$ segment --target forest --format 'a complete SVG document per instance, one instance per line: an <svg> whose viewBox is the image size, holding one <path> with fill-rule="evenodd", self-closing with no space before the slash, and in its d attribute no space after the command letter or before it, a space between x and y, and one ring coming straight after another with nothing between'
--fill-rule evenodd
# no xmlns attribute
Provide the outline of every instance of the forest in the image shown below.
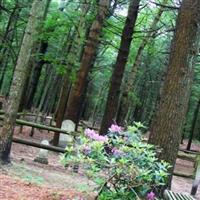
<svg viewBox="0 0 200 200"><path fill-rule="evenodd" d="M186 200L200 199L200 191L198 187L200 183L200 59L199 55L200 39L200 0L0 0L0 199L5 200L113 200Z"/></svg>

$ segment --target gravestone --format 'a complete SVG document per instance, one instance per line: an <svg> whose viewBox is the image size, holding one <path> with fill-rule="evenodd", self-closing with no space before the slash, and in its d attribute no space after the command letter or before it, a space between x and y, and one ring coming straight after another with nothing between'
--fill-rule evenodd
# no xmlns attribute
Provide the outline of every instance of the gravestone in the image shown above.
<svg viewBox="0 0 200 200"><path fill-rule="evenodd" d="M37 156L34 160L34 162L36 162L44 164L48 164L48 150L44 149L41 149L39 152L39 154ZM40 143L44 145L49 145L49 142L46 140L44 140Z"/></svg>
<svg viewBox="0 0 200 200"><path fill-rule="evenodd" d="M68 135L60 133L59 142L58 146L66 148L65 147L68 145L73 145L73 136ZM74 132L75 130L75 123L73 121L69 120L64 120L62 123L61 129L67 131L69 133Z"/></svg>
<svg viewBox="0 0 200 200"><path fill-rule="evenodd" d="M45 123L45 125L51 126L51 123L53 119L51 116L46 116Z"/></svg>

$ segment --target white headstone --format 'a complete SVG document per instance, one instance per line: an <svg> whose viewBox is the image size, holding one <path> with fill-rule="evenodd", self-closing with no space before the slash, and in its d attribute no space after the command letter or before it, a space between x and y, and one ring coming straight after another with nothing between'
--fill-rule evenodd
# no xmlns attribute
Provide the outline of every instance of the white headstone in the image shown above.
<svg viewBox="0 0 200 200"><path fill-rule="evenodd" d="M60 133L59 142L59 146L61 147L65 147L69 144L72 144L73 142L73 138L72 136ZM75 127L76 127L74 122L70 120L64 120L62 123L61 129L66 131L70 133L75 131Z"/></svg>
<svg viewBox="0 0 200 200"><path fill-rule="evenodd" d="M47 125L51 125L52 117L51 116L47 116L45 120L45 124Z"/></svg>
<svg viewBox="0 0 200 200"><path fill-rule="evenodd" d="M44 164L48 164L48 150L44 149L40 149L39 153L35 159L33 160L36 162L38 162ZM49 142L46 140L44 140L40 143L44 145L49 145Z"/></svg>

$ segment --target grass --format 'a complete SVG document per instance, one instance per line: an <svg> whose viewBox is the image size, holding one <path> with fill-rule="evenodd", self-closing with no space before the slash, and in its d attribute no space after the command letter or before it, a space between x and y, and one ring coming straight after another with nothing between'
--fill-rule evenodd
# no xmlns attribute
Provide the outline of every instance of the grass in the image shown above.
<svg viewBox="0 0 200 200"><path fill-rule="evenodd" d="M39 185L41 185L45 183L45 181L43 177L36 175L36 173L26 168L25 165L21 164L16 164L14 163L12 167L12 169L13 169L11 173L16 176L21 178L23 180L27 182L33 183Z"/></svg>

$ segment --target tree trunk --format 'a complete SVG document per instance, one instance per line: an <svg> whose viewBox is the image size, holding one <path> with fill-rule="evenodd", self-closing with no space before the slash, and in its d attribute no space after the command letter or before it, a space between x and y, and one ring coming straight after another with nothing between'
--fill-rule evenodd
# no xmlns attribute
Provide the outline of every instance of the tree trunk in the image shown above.
<svg viewBox="0 0 200 200"><path fill-rule="evenodd" d="M151 132L149 140L149 143L160 146L162 148L162 152L160 153L159 158L164 160L170 163L172 167L169 171L172 175L181 139L182 126L183 126L187 110L187 107L191 90L191 85L193 78L193 69L195 62L195 58L198 51L199 40L200 14L200 0L183 0L181 7L179 11L174 39L172 43L168 69L164 83L160 101L158 110L156 112L151 125ZM167 186L170 186L171 178L170 176Z"/></svg>
<svg viewBox="0 0 200 200"><path fill-rule="evenodd" d="M13 65L12 69L11 78L9 81L8 85L8 89L6 90L5 91L3 87L2 89L2 93L6 95L7 97L9 94L11 89L11 85L13 81L15 68L16 68L17 62L19 56L20 50L21 45L22 47L23 39L25 34L26 28L24 28L22 34L21 39L20 37L20 41L15 42L19 45L17 45L18 47L16 59L13 61Z"/></svg>
<svg viewBox="0 0 200 200"><path fill-rule="evenodd" d="M31 76L32 67L34 62L35 57L34 55L36 54L37 50L37 45L38 45L36 41L34 45L34 46L31 51L31 55L28 65L27 63L27 67L26 74L27 72L26 78L23 89L20 102L18 112L22 112L25 107L27 99L26 96L28 88L29 81Z"/></svg>
<svg viewBox="0 0 200 200"><path fill-rule="evenodd" d="M196 122L197 122L198 115L200 108L200 100L199 100L195 109L193 118L192 122L192 126L190 131L189 140L187 146L187 150L190 150L191 148L191 146L194 134Z"/></svg>
<svg viewBox="0 0 200 200"><path fill-rule="evenodd" d="M137 18L140 0L135 0L137 1L131 1L129 7L128 14L122 34L120 48L118 54L117 59L112 76L111 83L107 99L106 107L102 121L100 130L100 134L106 134L108 129L112 123L116 116L117 111L118 107L118 102L120 94L120 89L122 81L123 75L128 58L131 43L134 29L136 20Z"/></svg>
<svg viewBox="0 0 200 200"><path fill-rule="evenodd" d="M103 25L105 19L108 11L109 4L109 0L100 0L98 4L98 11L96 17L96 19L94 20L90 29L89 35L87 39L82 58L81 63L80 69L78 73L77 79L73 88L73 91L72 95L69 100L70 101L67 107L66 116L67 119L70 119L76 123L78 123L78 120L80 115L79 110L81 109L82 103L82 97L84 94L85 88L87 83L87 79L91 66L92 62L93 62L98 45L99 41L99 39Z"/></svg>
<svg viewBox="0 0 200 200"><path fill-rule="evenodd" d="M146 46L155 36L157 32L157 25L164 11L164 7L160 7L160 8L151 25L149 31L141 43L137 52L135 60L133 66L126 83L125 84L126 86L123 92L122 93L121 101L120 101L117 119L117 123L123 126L124 124L125 126L125 121L129 108L131 100L130 99L130 94L129 96L130 91L133 91L133 89L135 81L135 78L139 65L140 67L142 55L144 50ZM163 0L162 5L166 5L169 0Z"/></svg>
<svg viewBox="0 0 200 200"><path fill-rule="evenodd" d="M96 122L95 118L97 117L95 117L98 112L99 103L101 99L100 96L101 98L105 89L105 85L104 85L102 86L101 87L98 93L98 97L96 101L95 102L94 106L92 110L91 117L92 121L92 125L94 128L95 125L95 120Z"/></svg>
<svg viewBox="0 0 200 200"><path fill-rule="evenodd" d="M45 62L43 58L41 58L41 55L44 55L46 53L48 46L48 42L44 41L42 43L41 41L39 52L40 57L38 61L36 61L33 65L33 70L32 75L30 81L30 85L26 98L26 103L25 107L28 109L30 109L33 103L33 101L36 91L39 79L41 74L42 68Z"/></svg>
<svg viewBox="0 0 200 200"><path fill-rule="evenodd" d="M144 75L143 82L141 86L139 87L141 87L139 93L140 104L138 106L137 104L134 110L134 114L133 117L134 121L138 122L141 121L142 115L143 114L145 101L147 97L147 93L146 86L147 78L145 73Z"/></svg>
<svg viewBox="0 0 200 200"><path fill-rule="evenodd" d="M47 113L50 111L54 103L55 97L56 99L57 94L59 94L59 91L61 83L61 76L57 74L56 73L54 78L50 84L51 84L49 89L48 92L47 98L45 98L45 103L43 109L44 112Z"/></svg>
<svg viewBox="0 0 200 200"><path fill-rule="evenodd" d="M18 17L19 19L19 14L21 10L19 7L18 2L19 1L16 1L15 6L12 11L9 18L7 25L6 30L1 43L0 46L0 66L1 70L0 85L1 90L2 90L2 86L4 78L5 72L6 72L7 62L10 52L10 46L12 46L12 41L13 43L15 28L17 23Z"/></svg>
<svg viewBox="0 0 200 200"><path fill-rule="evenodd" d="M64 76L63 79L63 86L61 90L60 96L58 104L58 107L56 113L57 114L56 119L56 126L57 128L61 128L62 123L64 116L65 111L67 106L67 101L69 94L69 81L68 77ZM59 139L59 135L60 135L59 133L55 133L53 139L53 145L56 146L58 145Z"/></svg>
<svg viewBox="0 0 200 200"><path fill-rule="evenodd" d="M43 95L45 91L46 86L48 85L49 77L51 77L52 73L52 69L51 65L47 64L45 67L45 68L44 72L45 76L43 81L41 81L40 86L39 88L38 86L39 91L38 92L37 97L34 98L34 107L38 108L39 107L43 97Z"/></svg>
<svg viewBox="0 0 200 200"><path fill-rule="evenodd" d="M51 82L52 84L53 80L55 80L56 75L54 70L51 70L51 75L50 73L48 78L47 76L48 80L47 83L43 89L43 91L39 106L38 108L39 112L42 112L45 105L45 100L47 99L48 95L48 93L52 85Z"/></svg>
<svg viewBox="0 0 200 200"><path fill-rule="evenodd" d="M34 45L35 39L38 33L38 27L41 22L43 10L44 10L45 0L35 0L32 5L30 15L26 29L22 44L16 66L12 83L9 97L4 119L3 124L2 130L0 134L0 162L2 163L6 163L10 162L10 158L9 158L11 147L13 132L18 109L22 93L23 87L26 77L27 63L28 65L31 55L31 50Z"/></svg>

